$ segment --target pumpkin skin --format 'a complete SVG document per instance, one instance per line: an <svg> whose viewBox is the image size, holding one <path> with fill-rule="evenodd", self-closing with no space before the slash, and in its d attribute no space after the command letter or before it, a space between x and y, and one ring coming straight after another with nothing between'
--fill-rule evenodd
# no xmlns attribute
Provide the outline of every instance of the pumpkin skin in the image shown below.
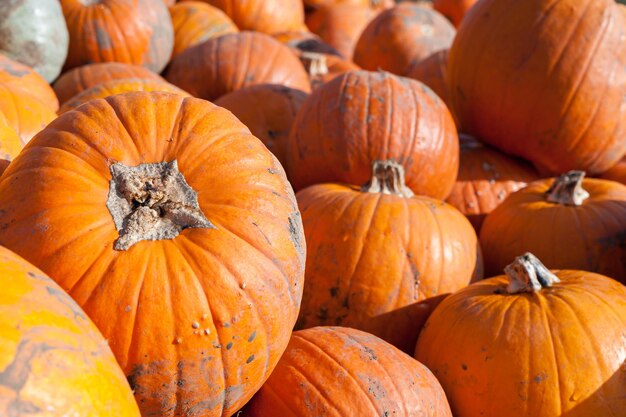
<svg viewBox="0 0 626 417"><path fill-rule="evenodd" d="M0 53L8 57L31 67L49 82L53 81L59 74L68 54L69 37L67 28L59 2L55 0L14 0L0 2Z"/></svg>
<svg viewBox="0 0 626 417"><path fill-rule="evenodd" d="M211 39L184 51L172 60L166 75L168 81L197 97L209 100L214 100L230 92L256 84L278 84L308 92L310 88L308 76L298 59L288 48L268 35L251 32L242 32Z"/></svg>
<svg viewBox="0 0 626 417"><path fill-rule="evenodd" d="M626 185L626 157L623 157L617 164L607 171L606 171L600 175L600 178L619 182Z"/></svg>
<svg viewBox="0 0 626 417"><path fill-rule="evenodd" d="M612 181L586 178L582 181L582 188L591 195L578 206L549 202L545 194L554 182L553 178L536 181L511 195L486 217L480 232L480 240L485 258L485 270L487 275L494 275L499 271L517 254L530 251L537 255L548 268L557 269L576 269L599 273L626 283L626 246L624 242L626 234L626 186ZM567 242L567 250L562 250L561 242Z"/></svg>
<svg viewBox="0 0 626 417"><path fill-rule="evenodd" d="M25 144L29 142L31 138L44 128L50 122L56 118L56 113L46 104L36 97L30 94L14 84L2 84L0 81L0 112L4 115L12 129L18 134L22 143Z"/></svg>
<svg viewBox="0 0 626 417"><path fill-rule="evenodd" d="M283 86L271 84L260 84L237 90L223 96L214 103L229 110L243 123L249 128L253 135L260 139L284 166L285 160L286 148L290 130L297 113L299 109L307 98L308 94L302 91Z"/></svg>
<svg viewBox="0 0 626 417"><path fill-rule="evenodd" d="M206 101L162 92L132 92L95 100L59 117L13 161L0 180L1 223L10 225L2 232L0 243L24 255L52 276L82 307L103 333L134 390L142 415L177 416L229 416L242 406L265 381L286 347L297 316L301 295L306 251L300 217L293 192L278 161L232 114ZM141 164L176 160L190 188L196 191L200 210L208 216L214 228L186 228L173 239L139 242L126 250L115 250L121 239L107 205L113 164L120 163L132 168ZM71 217L72 227L66 228Z"/></svg>
<svg viewBox="0 0 626 417"><path fill-rule="evenodd" d="M541 172L558 175L572 169L584 170L589 174L599 174L614 165L626 151L626 106L622 105L626 89L623 51L626 47L626 27L625 16L613 0L567 0L556 3L548 0L536 0L520 2L487 0L477 3L465 20L450 51L448 71L452 103L464 131L508 153L532 161Z"/></svg>
<svg viewBox="0 0 626 417"><path fill-rule="evenodd" d="M19 137L15 131L10 125L4 114L0 113L0 175L2 174L9 164L20 152L23 147L23 145Z"/></svg>
<svg viewBox="0 0 626 417"><path fill-rule="evenodd" d="M54 90L59 100L62 104L82 92L99 84L110 80L134 78L149 79L165 81L162 77L147 68L135 65L113 62L100 63L84 65L65 72L53 85Z"/></svg>
<svg viewBox="0 0 626 417"><path fill-rule="evenodd" d="M169 9L172 20L174 31L174 46L172 56L176 56L185 49L212 38L239 31L236 25L232 21L222 10L200 1L186 1L175 5Z"/></svg>
<svg viewBox="0 0 626 417"><path fill-rule="evenodd" d="M433 90L444 102L453 115L453 109L451 106L446 78L448 55L448 50L444 49L433 54L427 58L419 62L410 69L406 76L419 81L425 84Z"/></svg>
<svg viewBox="0 0 626 417"><path fill-rule="evenodd" d="M36 268L5 248L0 247L0 280L3 284L3 290L0 294L0 414L4 416L44 415L52 417L118 416L139 417L139 412L128 384L107 343L96 327L75 302L53 281Z"/></svg>
<svg viewBox="0 0 626 417"><path fill-rule="evenodd" d="M302 52L310 52L321 53L341 57L341 54L334 48L329 45L318 36L315 34L308 31L291 31L289 32L283 32L273 35L274 38L289 47L292 51L298 55Z"/></svg>
<svg viewBox="0 0 626 417"><path fill-rule="evenodd" d="M323 184L312 186L298 192L297 197L302 215L307 246L307 258L304 293L297 328L306 328L321 325L340 325L363 330L380 337L403 351L412 354L421 328L434 308L446 295L482 278L482 260L477 236L471 225L464 216L451 206L439 200L423 196L405 197L393 189L383 193L340 184Z"/></svg>
<svg viewBox="0 0 626 417"><path fill-rule="evenodd" d="M460 135L460 163L458 176L452 191L446 201L456 208L468 218L478 233L486 216L505 200L512 193L524 187L529 183L541 178L534 168L525 161L508 156L466 135Z"/></svg>
<svg viewBox="0 0 626 417"><path fill-rule="evenodd" d="M407 417L411 416L438 417L452 417L450 409L441 386L429 370L424 366L375 336L353 329L338 327L317 327L293 333L287 349L272 375L251 402L245 416L256 417L285 416L314 416L337 417L354 416L371 417L387 416ZM337 395L324 395L328 391Z"/></svg>
<svg viewBox="0 0 626 417"><path fill-rule="evenodd" d="M445 200L453 187L458 169L459 142L453 119L443 102L426 86L416 81L383 72L353 71L341 75L317 88L300 109L290 135L287 157L287 172L294 189L299 190L310 185L331 182L340 182L350 184L365 184L371 177L372 163L376 160L394 160L403 165L406 175L407 186L415 193Z"/></svg>
<svg viewBox="0 0 626 417"><path fill-rule="evenodd" d="M171 20L167 7L162 0L61 0L70 35L70 49L65 66L66 70L86 64L112 61L140 65L158 73L165 67L170 59L174 43L174 34Z"/></svg>
<svg viewBox="0 0 626 417"><path fill-rule="evenodd" d="M118 94L135 91L160 91L178 94L184 97L190 96L188 93L171 84L163 80L153 79L134 79L118 79L105 81L80 93L64 103L58 112L61 114L74 109L87 102L95 99L102 98Z"/></svg>
<svg viewBox="0 0 626 417"><path fill-rule="evenodd" d="M312 88L316 88L325 83L330 81L340 75L347 72L361 70L358 66L350 61L341 58L334 55L304 52L299 55L301 61L308 72Z"/></svg>
<svg viewBox="0 0 626 417"><path fill-rule="evenodd" d="M437 308L426 324L417 344L415 357L431 369L442 384L455 417L546 417L561 416L574 417L626 415L626 403L623 394L626 389L626 382L623 377L623 364L626 359L626 344L623 333L626 323L626 288L615 281L601 275L580 271L553 271L561 281L534 293L507 294L507 277L500 276L475 283L446 298Z"/></svg>
<svg viewBox="0 0 626 417"><path fill-rule="evenodd" d="M478 0L433 0L433 8L449 19L455 27L459 27L465 15Z"/></svg>
<svg viewBox="0 0 626 417"><path fill-rule="evenodd" d="M436 11L412 3L401 3L393 8L383 11L366 26L357 42L354 52L354 62L365 69L372 70L382 69L398 75L405 75L420 61L440 50L449 48L455 36L456 30L447 20Z"/></svg>
<svg viewBox="0 0 626 417"><path fill-rule="evenodd" d="M37 98L48 106L53 111L57 111L59 107L59 102L53 90L44 78L38 73L31 68L0 54L0 84L11 84L23 90L27 93Z"/></svg>
<svg viewBox="0 0 626 417"><path fill-rule="evenodd" d="M367 6L371 8L378 9L382 9L391 7L395 4L394 0L304 0L304 4L309 7L313 8L330 7L337 5L341 5L346 4L357 6Z"/></svg>

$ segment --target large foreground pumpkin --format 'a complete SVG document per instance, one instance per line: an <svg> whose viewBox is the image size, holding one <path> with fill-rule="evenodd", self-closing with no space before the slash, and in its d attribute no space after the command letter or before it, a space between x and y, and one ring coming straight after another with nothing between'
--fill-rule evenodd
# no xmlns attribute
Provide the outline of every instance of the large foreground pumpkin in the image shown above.
<svg viewBox="0 0 626 417"><path fill-rule="evenodd" d="M4 225L0 243L19 253L51 275L79 303L103 333L129 381L144 416L230 416L248 400L269 375L286 346L297 315L302 290L305 248L300 217L292 190L277 159L231 113L203 100L158 92L133 92L92 101L59 117L17 157L0 179L0 224Z"/></svg>
<svg viewBox="0 0 626 417"><path fill-rule="evenodd" d="M424 366L375 336L354 329L338 327L318 327L293 333L287 349L271 377L254 398L243 416L258 417L316 416L331 417L357 416L362 417L452 417L450 409L440 385L431 372Z"/></svg>
<svg viewBox="0 0 626 417"><path fill-rule="evenodd" d="M614 0L485 0L477 3L462 25L450 51L448 75L452 103L463 130L509 153L528 159L543 171L558 174L573 169L585 170L591 174L601 173L616 163L626 151L626 107L623 102L626 91L626 17Z"/></svg>
<svg viewBox="0 0 626 417"><path fill-rule="evenodd" d="M425 326L417 345L415 357L431 369L441 383L456 417L605 417L626 415L626 379L624 375L624 364L626 360L626 287L604 276L582 271L566 270L550 272L532 254L526 254L507 267L505 276L488 279L471 285L444 300L437 308Z"/></svg>

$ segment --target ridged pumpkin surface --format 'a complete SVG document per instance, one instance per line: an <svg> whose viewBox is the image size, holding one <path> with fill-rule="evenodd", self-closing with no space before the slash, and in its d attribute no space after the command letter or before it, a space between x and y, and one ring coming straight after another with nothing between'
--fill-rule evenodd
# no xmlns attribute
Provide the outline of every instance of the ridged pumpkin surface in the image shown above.
<svg viewBox="0 0 626 417"><path fill-rule="evenodd" d="M59 107L59 102L53 90L45 79L31 68L0 54L0 84L10 84L23 90L27 93L37 98L48 106L53 111L57 111Z"/></svg>
<svg viewBox="0 0 626 417"><path fill-rule="evenodd" d="M9 124L19 136L21 141L25 144L35 135L57 116L55 112L50 106L13 83L3 84L0 81L0 111L5 117Z"/></svg>
<svg viewBox="0 0 626 417"><path fill-rule="evenodd" d="M419 81L425 84L433 90L446 104L448 108L454 116L449 95L448 84L446 79L448 55L448 50L446 49L434 53L427 58L419 62L410 69L406 76Z"/></svg>
<svg viewBox="0 0 626 417"><path fill-rule="evenodd" d="M74 298L102 331L129 381L144 416L195 417L231 416L252 396L269 375L287 345L298 312L303 282L305 247L300 216L292 190L278 161L232 114L206 101L162 92L133 92L92 101L59 117L14 160L0 180L0 224L8 225L0 236L0 243L16 251L51 275ZM114 167L138 168L176 160L179 172L196 197L198 210L208 218L209 225L185 228L175 237L140 241L129 247L120 246L123 237L136 232L123 225L119 233L114 212L108 204L130 193ZM136 213L151 213L162 223L176 218L177 194L160 194L159 180L149 180L146 191L157 190L156 201L129 200ZM141 177L130 177L129 183L144 187ZM133 222L141 233L146 223ZM148 203L157 205L152 211Z"/></svg>

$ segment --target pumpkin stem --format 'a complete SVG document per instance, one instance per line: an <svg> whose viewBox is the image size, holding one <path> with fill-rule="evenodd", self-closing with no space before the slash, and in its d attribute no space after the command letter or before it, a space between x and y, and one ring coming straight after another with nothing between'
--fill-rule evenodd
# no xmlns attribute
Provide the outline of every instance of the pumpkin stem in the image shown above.
<svg viewBox="0 0 626 417"><path fill-rule="evenodd" d="M329 70L327 64L327 59L326 55L320 53L305 51L300 53L300 59L308 73L310 77L314 77L323 76L329 73Z"/></svg>
<svg viewBox="0 0 626 417"><path fill-rule="evenodd" d="M142 240L154 240L171 239L187 228L216 228L205 216L200 209L197 198L197 192L190 187L178 169L177 160L170 162L148 163L130 167L118 162L110 167L112 177L106 206L113 218L119 237L115 242L114 249L124 251Z"/></svg>
<svg viewBox="0 0 626 417"><path fill-rule="evenodd" d="M546 197L547 201L554 203L572 206L580 206L589 197L589 193L582 187L582 182L585 176L585 171L577 171L573 170L566 173L555 179L553 183L546 193Z"/></svg>
<svg viewBox="0 0 626 417"><path fill-rule="evenodd" d="M371 181L361 188L363 192L388 194L408 198L414 196L412 190L405 185L405 174L403 166L395 161L391 160L379 161L374 162L372 165L373 172Z"/></svg>
<svg viewBox="0 0 626 417"><path fill-rule="evenodd" d="M510 264L505 267L504 271L510 281L506 291L511 294L526 292L530 293L539 291L543 288L551 287L554 283L560 282L559 278L543 265L539 259L531 253L528 252L523 255L518 257Z"/></svg>

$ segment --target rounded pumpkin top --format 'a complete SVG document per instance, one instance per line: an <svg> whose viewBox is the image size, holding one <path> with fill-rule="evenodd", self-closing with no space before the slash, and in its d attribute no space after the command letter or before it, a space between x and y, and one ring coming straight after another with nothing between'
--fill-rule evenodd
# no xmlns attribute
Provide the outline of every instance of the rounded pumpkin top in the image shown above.
<svg viewBox="0 0 626 417"><path fill-rule="evenodd" d="M0 83L5 84L11 84L21 88L24 92L37 98L47 105L52 111L56 112L59 107L59 102L53 90L45 79L31 68L5 56L0 54Z"/></svg>
<svg viewBox="0 0 626 417"><path fill-rule="evenodd" d="M237 0L203 0L206 2L223 10L235 23L239 29L260 32L268 34L272 34L292 30L298 30L304 28L304 7L301 0L249 0L245 1Z"/></svg>

